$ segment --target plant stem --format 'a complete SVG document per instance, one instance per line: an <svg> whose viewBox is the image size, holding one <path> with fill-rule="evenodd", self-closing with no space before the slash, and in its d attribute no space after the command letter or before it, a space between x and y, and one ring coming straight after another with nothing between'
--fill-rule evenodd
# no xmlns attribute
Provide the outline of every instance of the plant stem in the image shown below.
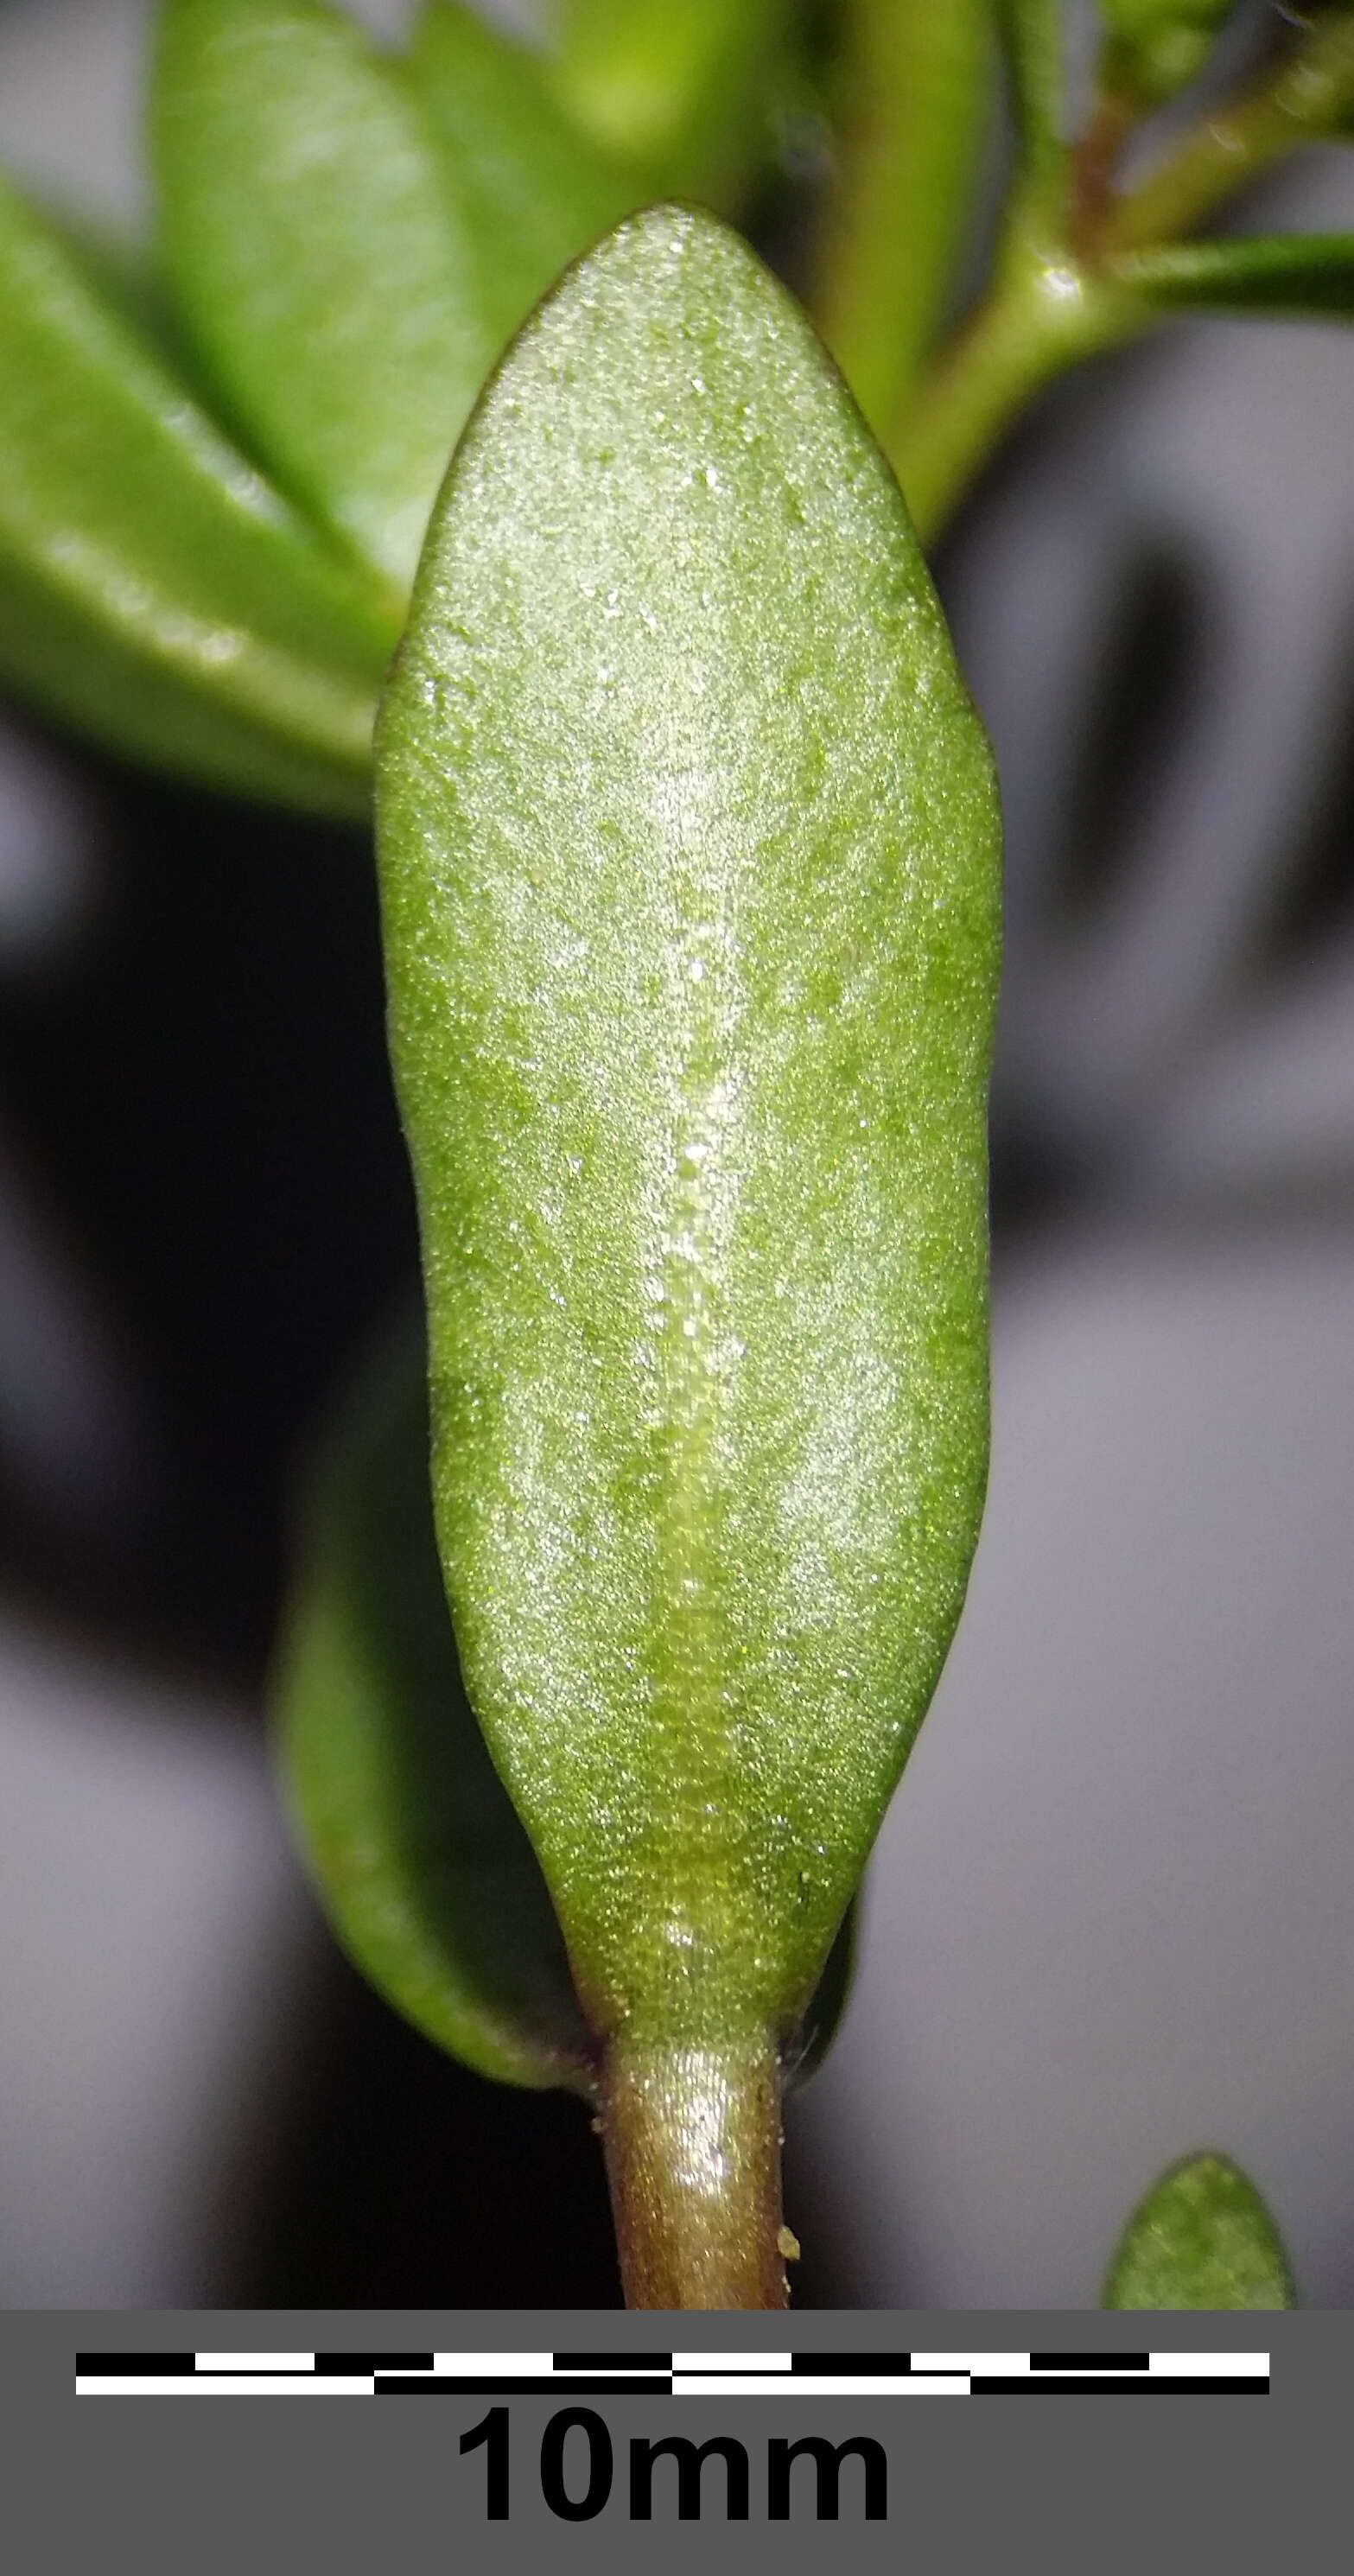
<svg viewBox="0 0 1354 2576"><path fill-rule="evenodd" d="M891 421L939 329L972 218L976 173L991 112L995 61L989 0L869 0L848 0L844 24L843 166L824 246L814 307L818 325L872 426L878 429Z"/></svg>
<svg viewBox="0 0 1354 2576"><path fill-rule="evenodd" d="M603 2090L603 2120L608 2174L627 2307L647 2310L782 2310L788 2299L780 2244L780 2075L777 2051L771 2041L758 2036L714 2047L680 2048L614 2043L608 2054Z"/></svg>
<svg viewBox="0 0 1354 2576"><path fill-rule="evenodd" d="M1018 134L1019 167L1010 220L1027 233L1057 240L1067 232L1072 165L1065 135L1065 35L1061 0L999 0L998 17L1009 62Z"/></svg>
<svg viewBox="0 0 1354 2576"><path fill-rule="evenodd" d="M1074 156L1070 235L1085 254L1093 256L1115 211L1115 175L1119 157L1133 129L1136 111L1131 93L1110 81L1102 84L1087 130Z"/></svg>
<svg viewBox="0 0 1354 2576"><path fill-rule="evenodd" d="M1165 164L1120 202L1104 233L1105 248L1116 251L1174 239L1199 227L1248 182L1303 143L1322 140L1336 131L1354 108L1354 24L1347 15L1317 31L1295 56L1242 96L1210 113Z"/></svg>
<svg viewBox="0 0 1354 2576"><path fill-rule="evenodd" d="M928 381L888 448L922 543L932 543L1013 419L1043 386L1080 359L1132 336L1151 316L1140 300L1095 278L1068 252L1063 256L1025 252L1009 260L993 292Z"/></svg>
<svg viewBox="0 0 1354 2576"><path fill-rule="evenodd" d="M1218 238L1162 245L1116 255L1111 268L1117 283L1143 297L1158 312L1174 306L1288 315L1329 312L1347 320L1354 314L1354 238L1347 234L1289 234L1251 239L1231 234Z"/></svg>
<svg viewBox="0 0 1354 2576"><path fill-rule="evenodd" d="M1129 339L1156 317L1145 278L1122 255L1175 238L1206 220L1246 182L1301 143L1329 136L1354 109L1354 22L1347 16L1319 30L1276 74L1202 123L1163 168L1117 203L1106 194L1108 167L1123 126L1096 128L1072 163L1073 185L1068 191L1053 114L1055 67L1052 15L1036 0L1006 0L1006 20L1022 119L1026 169L1014 196L998 275L988 298L919 388L886 444L922 540L932 543L1014 418L1043 386L1084 357ZM1068 217L1079 227L1077 247L1067 244Z"/></svg>
<svg viewBox="0 0 1354 2576"><path fill-rule="evenodd" d="M1078 206L1078 166L1063 140L1063 29L1057 0L1003 0L998 14L1010 66L1018 122L1020 160L995 281L987 298L923 383L885 443L923 543L934 539L1013 417L1043 385L1080 358L1130 332L1139 316L1128 298L1103 290L1070 241Z"/></svg>

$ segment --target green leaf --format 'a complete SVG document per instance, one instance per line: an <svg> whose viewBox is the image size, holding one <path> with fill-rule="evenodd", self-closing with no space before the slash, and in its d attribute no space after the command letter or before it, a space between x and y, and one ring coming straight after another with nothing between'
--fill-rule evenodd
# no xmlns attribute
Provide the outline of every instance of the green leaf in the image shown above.
<svg viewBox="0 0 1354 2576"><path fill-rule="evenodd" d="M769 98L793 13L785 0L641 0L563 0L554 24L554 83L561 103L590 137L613 157L647 173L650 194L661 191L725 199L747 172L767 157L770 139Z"/></svg>
<svg viewBox="0 0 1354 2576"><path fill-rule="evenodd" d="M1234 2163L1218 2154L1201 2154L1178 2164L1162 2177L1129 2220L1116 2252L1102 2300L1103 2308L1119 2310L1281 2310L1297 2305L1290 2269L1278 2231L1258 2191Z"/></svg>
<svg viewBox="0 0 1354 2576"><path fill-rule="evenodd" d="M1234 13L1238 0L1101 0L1101 12L1113 43L1112 61L1116 78L1126 76L1149 102L1163 101L1188 85L1203 69L1225 20Z"/></svg>
<svg viewBox="0 0 1354 2576"><path fill-rule="evenodd" d="M537 1862L497 1775L465 1698L436 1550L429 1485L425 1343L417 1320L399 1334L366 1373L329 1446L312 1516L307 1560L291 1606L274 1695L288 1802L334 1932L354 1962L416 2027L482 2073L527 2086L587 2085L587 2042L561 1937Z"/></svg>
<svg viewBox="0 0 1354 2576"><path fill-rule="evenodd" d="M74 266L99 301L129 324L139 343L147 345L178 375L184 374L181 336L176 339L172 307L156 264L144 242L129 240L117 230L45 199L27 198L29 210L67 252Z"/></svg>
<svg viewBox="0 0 1354 2576"><path fill-rule="evenodd" d="M695 212L660 207L615 232L528 322L471 420L436 510L378 736L378 821L394 1061L419 1195L429 1310L439 1539L471 1701L544 1866L593 2028L642 2048L790 2031L804 2012L940 1667L962 1599L983 1497L987 1427L986 1087L998 960L998 829L991 763L896 484L796 305L735 235Z"/></svg>
<svg viewBox="0 0 1354 2576"><path fill-rule="evenodd" d="M1354 234L1211 239L1122 254L1108 264L1112 279L1156 306L1231 308L1272 315L1332 314L1344 318L1354 317Z"/></svg>
<svg viewBox="0 0 1354 2576"><path fill-rule="evenodd" d="M437 1553L430 1486L426 1343L420 1317L393 1331L357 1380L328 1439L308 1518L305 1561L290 1604L272 1694L287 1802L319 1896L342 1948L389 2002L433 2041L486 2075L528 2086L591 2090L590 2045L540 1866L492 1763L465 1696ZM795 2082L806 2082L831 2044L850 1984L854 1917L847 1916L796 2045Z"/></svg>
<svg viewBox="0 0 1354 2576"><path fill-rule="evenodd" d="M332 813L363 814L370 804L370 739L376 691L395 636L368 589L326 554L199 409L190 393L97 289L53 229L0 184L0 674L39 706L133 757L220 786Z"/></svg>
<svg viewBox="0 0 1354 2576"><path fill-rule="evenodd" d="M411 72L443 158L444 182L457 199L459 228L479 252L484 315L496 353L563 270L636 204L634 178L618 174L563 115L550 95L538 59L503 38L455 0L430 0L416 24L411 47Z"/></svg>
<svg viewBox="0 0 1354 2576"><path fill-rule="evenodd" d="M182 308L228 404L289 490L387 577L402 600L449 453L497 346L480 294L480 264L495 248L471 240L402 64L381 55L354 21L314 0L167 0L161 23L152 126L167 267Z"/></svg>

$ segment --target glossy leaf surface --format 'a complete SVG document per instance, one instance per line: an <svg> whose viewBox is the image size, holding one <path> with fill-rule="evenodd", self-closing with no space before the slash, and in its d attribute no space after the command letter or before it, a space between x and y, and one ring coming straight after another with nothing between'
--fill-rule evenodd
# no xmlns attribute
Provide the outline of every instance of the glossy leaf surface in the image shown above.
<svg viewBox="0 0 1354 2576"><path fill-rule="evenodd" d="M421 1325L413 1324L369 1371L334 1440L317 1493L306 1563L290 1613L275 1695L288 1800L334 1931L358 1967L426 2035L485 2074L530 2086L586 2083L586 2038L558 1928L534 1853L496 1774L464 1695L436 1549L429 1484L425 1347Z"/></svg>
<svg viewBox="0 0 1354 2576"><path fill-rule="evenodd" d="M412 75L442 156L446 186L456 195L462 229L478 248L486 325L497 352L564 269L636 204L635 181L617 173L558 110L536 58L506 40L453 0L431 0L416 23L411 48Z"/></svg>
<svg viewBox="0 0 1354 2576"><path fill-rule="evenodd" d="M161 19L152 135L167 265L182 308L228 402L286 486L404 593L451 446L497 347L480 292L480 260L494 248L476 244L445 185L439 156L401 63L382 55L353 20L315 0L168 0Z"/></svg>
<svg viewBox="0 0 1354 2576"><path fill-rule="evenodd" d="M1207 2153L1182 2162L1163 2176L1130 2219L1115 2255L1102 2304L1106 2309L1205 2310L1272 2310L1292 2308L1297 2304L1288 2262L1275 2224L1255 2187L1230 2159Z"/></svg>
<svg viewBox="0 0 1354 2576"><path fill-rule="evenodd" d="M594 2028L670 2042L792 2026L805 2008L937 1674L961 1602L984 1492L987 1410L985 1095L997 966L997 821L991 764L895 483L798 308L740 240L708 217L661 207L611 235L526 326L470 424L436 511L378 737L378 816L393 1055L419 1195L429 1310L439 1537L471 1699L544 1865Z"/></svg>
<svg viewBox="0 0 1354 2576"><path fill-rule="evenodd" d="M328 812L362 814L370 803L370 734L377 688L395 636L368 588L335 562L214 426L162 359L93 285L80 258L8 188L0 187L0 672L29 699L122 752L210 783Z"/></svg>

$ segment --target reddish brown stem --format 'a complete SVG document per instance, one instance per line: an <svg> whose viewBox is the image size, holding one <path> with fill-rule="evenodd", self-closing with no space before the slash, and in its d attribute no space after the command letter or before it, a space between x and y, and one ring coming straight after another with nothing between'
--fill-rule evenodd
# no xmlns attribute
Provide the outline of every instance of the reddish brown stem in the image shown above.
<svg viewBox="0 0 1354 2576"><path fill-rule="evenodd" d="M612 2046L606 2066L602 2117L609 2179L627 2307L649 2310L775 2310L787 2306L781 2211L779 2066L774 2046L759 2038L716 2046L681 2048Z"/></svg>

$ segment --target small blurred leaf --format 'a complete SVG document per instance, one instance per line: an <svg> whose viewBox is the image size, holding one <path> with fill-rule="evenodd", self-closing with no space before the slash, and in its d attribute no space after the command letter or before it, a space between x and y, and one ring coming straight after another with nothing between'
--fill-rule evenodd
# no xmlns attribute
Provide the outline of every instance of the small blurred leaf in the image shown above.
<svg viewBox="0 0 1354 2576"><path fill-rule="evenodd" d="M456 196L460 228L480 249L484 318L496 351L507 340L566 265L635 206L634 179L620 175L560 112L546 86L538 59L502 37L455 0L429 0L415 27L411 50L411 74L441 152L447 188Z"/></svg>
<svg viewBox="0 0 1354 2576"><path fill-rule="evenodd" d="M563 1942L535 1856L491 1762L463 1689L433 1532L423 1334L412 1327L371 1367L332 1444L319 1486L307 1565L293 1601L276 1690L287 1791L321 1896L338 1939L361 1970L416 2027L482 2073L527 2086L587 2085L588 2040L571 1984Z"/></svg>
<svg viewBox="0 0 1354 2576"><path fill-rule="evenodd" d="M556 23L555 85L562 104L596 143L616 158L644 168L651 183L645 192L707 196L722 204L739 177L766 157L770 135L769 94L793 15L789 0L563 0Z"/></svg>
<svg viewBox="0 0 1354 2576"><path fill-rule="evenodd" d="M1156 306L1223 307L1276 315L1329 314L1354 319L1354 234L1208 239L1121 255L1109 265L1112 277Z"/></svg>
<svg viewBox="0 0 1354 2576"><path fill-rule="evenodd" d="M152 127L168 270L184 312L227 400L287 486L403 593L412 575L430 507L453 445L498 345L481 293L481 266L500 246L474 242L402 63L382 55L352 20L315 0L166 0L161 27Z"/></svg>
<svg viewBox="0 0 1354 2576"><path fill-rule="evenodd" d="M1147 101L1165 100L1189 84L1204 67L1225 20L1236 11L1237 0L1101 0L1101 11L1114 45L1116 73L1127 76Z"/></svg>
<svg viewBox="0 0 1354 2576"><path fill-rule="evenodd" d="M1297 2306L1290 2269L1276 2226L1255 2187L1233 2163L1217 2154L1202 2154L1175 2166L1157 2183L1128 2222L1115 2256L1101 2305L1110 2310L1281 2310Z"/></svg>
<svg viewBox="0 0 1354 2576"><path fill-rule="evenodd" d="M846 13L847 61L840 119L844 140L814 317L872 427L886 440L910 382L936 338L974 222L994 102L996 61L991 0L951 0L939 11L932 0L899 0L883 11L871 0L852 0Z"/></svg>
<svg viewBox="0 0 1354 2576"><path fill-rule="evenodd" d="M102 298L78 255L8 188L0 185L0 674L39 705L122 752L212 784L328 812L362 815L368 808L371 723L376 689L395 636L366 588L332 560L223 437L132 323Z"/></svg>

